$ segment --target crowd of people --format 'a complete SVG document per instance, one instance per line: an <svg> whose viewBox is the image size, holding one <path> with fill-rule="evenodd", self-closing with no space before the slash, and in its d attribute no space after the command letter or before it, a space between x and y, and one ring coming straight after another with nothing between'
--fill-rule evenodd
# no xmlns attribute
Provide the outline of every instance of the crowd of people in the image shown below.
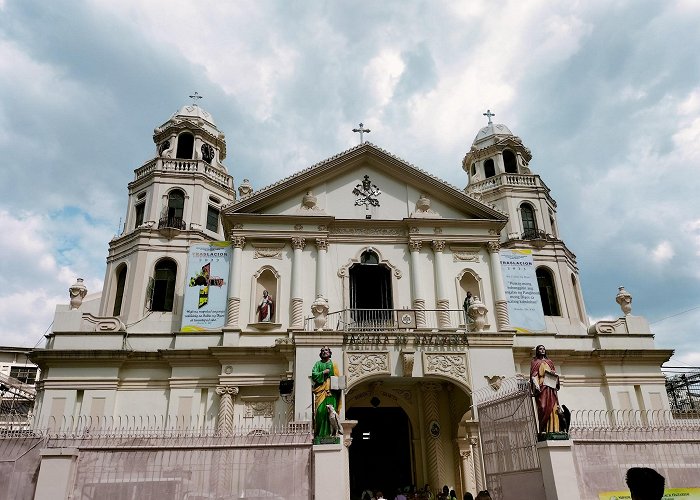
<svg viewBox="0 0 700 500"><path fill-rule="evenodd" d="M478 492L476 498L469 492L463 494L462 499L460 499L454 489L450 489L446 484L442 489L434 493L427 483L423 488L413 485L402 488L398 488L394 494L386 494L379 490L375 491L369 489L363 490L360 500L493 500L487 490Z"/></svg>

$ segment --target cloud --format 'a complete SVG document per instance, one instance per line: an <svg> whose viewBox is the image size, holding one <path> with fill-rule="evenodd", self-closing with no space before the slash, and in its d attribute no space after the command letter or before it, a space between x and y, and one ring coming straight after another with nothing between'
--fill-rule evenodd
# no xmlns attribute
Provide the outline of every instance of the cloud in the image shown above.
<svg viewBox="0 0 700 500"><path fill-rule="evenodd" d="M671 259L675 254L672 246L670 242L666 241L663 241L657 245L652 252L652 259L658 263L663 263Z"/></svg>

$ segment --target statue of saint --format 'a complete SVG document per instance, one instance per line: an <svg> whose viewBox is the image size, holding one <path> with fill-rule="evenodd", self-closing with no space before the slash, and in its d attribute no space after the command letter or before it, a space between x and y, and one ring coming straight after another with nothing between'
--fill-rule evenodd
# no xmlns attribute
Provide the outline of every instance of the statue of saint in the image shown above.
<svg viewBox="0 0 700 500"><path fill-rule="evenodd" d="M559 403L558 399L559 381L559 377L556 373L554 364L547 356L545 347L542 345L538 345L535 351L535 355L531 363L530 373L533 396L535 397L538 416L539 430L540 433L560 432L559 419Z"/></svg>
<svg viewBox="0 0 700 500"><path fill-rule="evenodd" d="M331 425L329 419L329 411L326 405L331 405L337 413L340 408L340 390L331 390L331 376L339 376L339 371L337 366L331 359L332 353L330 347L324 346L320 351L320 360L315 363L313 367L311 376L313 385L314 403L314 437L327 437L331 435Z"/></svg>
<svg viewBox="0 0 700 500"><path fill-rule="evenodd" d="M271 322L273 318L274 312L274 303L267 290L263 290L263 296L260 303L257 308L258 318L258 322Z"/></svg>

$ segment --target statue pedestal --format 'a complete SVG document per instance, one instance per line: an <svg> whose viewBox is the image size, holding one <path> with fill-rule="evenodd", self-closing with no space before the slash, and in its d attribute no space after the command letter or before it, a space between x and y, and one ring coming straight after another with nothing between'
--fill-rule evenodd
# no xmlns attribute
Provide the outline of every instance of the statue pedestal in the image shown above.
<svg viewBox="0 0 700 500"><path fill-rule="evenodd" d="M319 444L313 446L314 476L314 490L315 498L326 500L348 500L350 488L349 481L349 468L348 449L340 443L334 444Z"/></svg>
<svg viewBox="0 0 700 500"><path fill-rule="evenodd" d="M546 495L546 500L581 500L573 455L570 440L551 440L537 442L537 451L539 456Z"/></svg>

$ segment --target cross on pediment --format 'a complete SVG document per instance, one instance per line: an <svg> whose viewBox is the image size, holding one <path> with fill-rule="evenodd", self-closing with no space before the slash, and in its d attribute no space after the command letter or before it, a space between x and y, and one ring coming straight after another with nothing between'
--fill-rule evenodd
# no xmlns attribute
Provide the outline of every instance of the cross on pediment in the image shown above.
<svg viewBox="0 0 700 500"><path fill-rule="evenodd" d="M193 105L197 105L198 100L199 100L203 98L203 96L199 95L195 90L194 94L189 96L192 100L193 98Z"/></svg>
<svg viewBox="0 0 700 500"><path fill-rule="evenodd" d="M359 123L359 128L354 128L352 131L355 133L359 133L360 135L360 144L363 144L363 134L365 133L369 133L372 131L369 129L364 127L363 123Z"/></svg>

